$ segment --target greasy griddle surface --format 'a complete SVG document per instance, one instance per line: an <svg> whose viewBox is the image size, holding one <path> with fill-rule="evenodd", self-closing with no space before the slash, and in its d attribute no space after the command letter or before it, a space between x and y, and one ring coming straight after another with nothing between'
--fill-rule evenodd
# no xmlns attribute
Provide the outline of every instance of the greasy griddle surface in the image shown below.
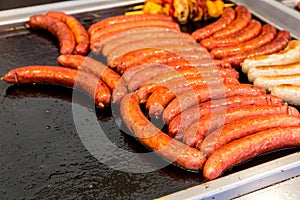
<svg viewBox="0 0 300 200"><path fill-rule="evenodd" d="M148 173L130 173L114 170L101 163L90 154L82 144L73 121L72 104L85 108L93 114L94 105L92 99L80 91L53 85L9 85L0 81L0 121L1 126L0 133L0 196L4 199L43 199L47 198L88 199L151 199L165 195L205 182L200 173L188 172L177 167L170 165L162 169ZM59 51L57 40L47 32L22 30L18 31L2 31L10 27L3 27L0 37L0 72L1 76L13 68L28 65L57 65L56 61ZM99 123L109 139L119 147L132 152L147 152L148 150L131 136L119 130L109 108L103 111L97 110L97 116ZM129 7L111 9L97 12L74 15L87 27L98 20L113 15L123 14ZM231 173L298 151L297 149L289 149L262 156L234 168L226 174ZM150 164L153 160L144 160ZM77 94L73 99L73 92ZM22 23L14 26L23 26ZM155 159L161 160L159 156Z"/></svg>

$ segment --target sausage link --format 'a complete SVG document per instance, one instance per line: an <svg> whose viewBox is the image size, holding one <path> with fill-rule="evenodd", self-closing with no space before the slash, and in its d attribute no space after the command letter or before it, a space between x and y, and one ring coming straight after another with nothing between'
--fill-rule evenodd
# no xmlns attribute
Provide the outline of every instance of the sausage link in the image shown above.
<svg viewBox="0 0 300 200"><path fill-rule="evenodd" d="M253 105L283 105L283 100L275 96L265 94L267 95L251 96L248 95L244 96L240 96L240 95L228 97L224 100L223 99L219 100L205 102L188 109L174 117L170 123L168 129L168 133L171 137L182 138L182 133L186 131L189 126L194 122L198 120L202 116L209 113L213 110L225 109L244 106Z"/></svg>
<svg viewBox="0 0 300 200"><path fill-rule="evenodd" d="M210 50L215 49L213 48L224 47L234 45L247 41L256 37L261 31L262 26L261 23L256 20L253 20L249 22L249 23L245 28L238 32L227 37L223 38L214 38L212 37L201 40L200 44L207 49Z"/></svg>
<svg viewBox="0 0 300 200"><path fill-rule="evenodd" d="M95 60L94 59L87 56L77 55L60 55L57 59L58 62L61 66L68 67L76 69L85 71L93 74L104 81L110 89L112 91L120 80L120 75L115 72L105 65L99 61Z"/></svg>
<svg viewBox="0 0 300 200"><path fill-rule="evenodd" d="M221 128L214 131L205 137L201 144L197 148L206 155L208 156L216 150L227 144L232 141L252 134L258 132L266 130L272 128L280 127L295 126L300 126L300 117L298 116L282 114L277 115L267 115L251 117L247 117L240 120L234 121L230 123L226 124Z"/></svg>
<svg viewBox="0 0 300 200"><path fill-rule="evenodd" d="M254 80L253 84L257 86L262 87L269 91L269 89L278 85L288 84L295 85L300 85L300 74L294 74L290 75L286 75L268 76L262 76L258 77Z"/></svg>
<svg viewBox="0 0 300 200"><path fill-rule="evenodd" d="M215 59L222 59L226 57L232 56L243 52L251 50L256 49L270 42L275 38L276 34L276 28L269 24L267 24L262 27L262 31L260 35L251 40L237 44L238 45L233 45L226 47L215 48L210 52L211 56Z"/></svg>
<svg viewBox="0 0 300 200"><path fill-rule="evenodd" d="M11 70L1 79L9 83L17 84L40 83L45 83L62 85L68 87L75 87L81 89L94 98L94 100L97 106L102 109L110 104L111 93L106 84L94 76L85 72L74 69L61 67L57 66L24 66L26 67L17 68Z"/></svg>
<svg viewBox="0 0 300 200"><path fill-rule="evenodd" d="M300 146L300 126L295 127L273 128L250 135L234 141L222 147L214 152L207 160L204 166L203 175L207 180L211 180L215 179L220 176L227 170L235 165L259 155L265 153L280 149L289 147Z"/></svg>
<svg viewBox="0 0 300 200"><path fill-rule="evenodd" d="M72 54L75 47L75 40L74 35L70 28L64 23L57 19L49 16L43 15L34 15L32 16L31 16L28 23L26 24L27 28L40 29L44 29L48 31L55 36L56 36L59 42L60 46L60 53L63 54Z"/></svg>
<svg viewBox="0 0 300 200"><path fill-rule="evenodd" d="M253 96L266 94L266 90L263 88L251 85L252 84L225 84L221 86L215 87L211 92L208 88L202 87L204 88L198 88L194 90L194 93L189 92L183 93L177 96L177 98L170 102L164 111L163 115L163 119L166 124L169 124L170 122L175 116L189 108L200 103L213 99L220 99L226 97L238 95L243 95L241 96L249 95L253 95Z"/></svg>
<svg viewBox="0 0 300 200"><path fill-rule="evenodd" d="M275 95L282 99L286 102L293 105L298 106L300 106L300 85L295 85L285 84L281 84L283 85L279 85L269 88L271 92L272 95Z"/></svg>
<svg viewBox="0 0 300 200"><path fill-rule="evenodd" d="M140 108L139 100L135 94L131 93L132 94L128 94L122 99L120 107L122 119L132 133L136 136L139 141L147 147L167 160L176 164L186 169L193 170L201 170L206 159L201 152L194 148L189 147L181 142L177 140L170 137L156 127L145 117Z"/></svg>
<svg viewBox="0 0 300 200"><path fill-rule="evenodd" d="M200 28L193 32L192 35L195 40L199 41L212 35L216 32L224 28L234 20L236 14L234 9L230 7L226 7L228 8L225 8L222 15L217 21L210 24L202 28Z"/></svg>
<svg viewBox="0 0 300 200"><path fill-rule="evenodd" d="M297 109L293 107L285 105L280 106L266 105L258 105L254 106L250 105L252 106L247 106L232 108L225 110L214 112L204 115L197 121L190 126L187 131L183 133L183 141L188 145L197 147L203 140L204 137L210 133L228 123L245 118L246 117L267 115L284 114L299 116L299 113Z"/></svg>
<svg viewBox="0 0 300 200"><path fill-rule="evenodd" d="M236 14L236 18L229 24L224 28L218 31L213 34L213 37L218 38L223 37L223 38L230 35L235 33L245 28L251 20L252 16L250 12L245 6L239 5L240 6L236 6L235 10Z"/></svg>
<svg viewBox="0 0 300 200"><path fill-rule="evenodd" d="M81 55L85 55L88 53L89 47L89 36L86 30L78 20L72 16L64 13L62 12L52 11L45 14L48 16L54 17L67 24L74 34L76 43L75 49L75 53Z"/></svg>
<svg viewBox="0 0 300 200"><path fill-rule="evenodd" d="M273 54L278 52L284 49L288 44L291 39L291 36L289 32L285 30L283 30L278 32L274 40L256 49L248 51L229 57L223 59L222 61L226 63L230 63L232 67L236 67L239 68L241 63L242 62L247 58L252 58L257 56Z"/></svg>

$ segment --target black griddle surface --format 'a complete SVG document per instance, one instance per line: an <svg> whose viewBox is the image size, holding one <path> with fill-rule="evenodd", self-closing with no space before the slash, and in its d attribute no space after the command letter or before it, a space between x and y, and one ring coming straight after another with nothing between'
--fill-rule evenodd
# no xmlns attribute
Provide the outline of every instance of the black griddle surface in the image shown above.
<svg viewBox="0 0 300 200"><path fill-rule="evenodd" d="M110 140L119 147L131 152L148 152L148 150L131 136L120 131L109 108L103 111L98 110L94 113L95 107L91 98L83 92L60 86L43 84L31 85L10 85L0 80L0 175L1 179L0 186L0 193L1 199L151 199L166 195L205 182L201 173L189 172L172 165L152 172L144 173L130 173L113 169L100 162L89 153L78 136L72 111L72 104L85 109L92 115L96 115L101 126ZM0 76L4 75L8 70L18 67L29 65L57 65L56 59L59 55L59 48L57 40L47 32L41 31L29 31L25 29L10 31L9 27L3 27L0 37ZM122 14L131 7L122 7L103 11L75 15L87 28L93 23L108 16ZM234 168L226 174L274 159L275 154L268 154ZM280 157L297 151L297 149L288 149L281 152ZM150 160L144 160L148 163L158 161L165 162L158 156ZM12 27L21 27L25 24L17 24Z"/></svg>

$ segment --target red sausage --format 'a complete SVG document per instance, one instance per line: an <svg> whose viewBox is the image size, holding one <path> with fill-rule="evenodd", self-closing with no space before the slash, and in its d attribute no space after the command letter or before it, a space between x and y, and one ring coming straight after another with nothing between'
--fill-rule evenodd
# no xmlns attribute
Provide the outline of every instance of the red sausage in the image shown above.
<svg viewBox="0 0 300 200"><path fill-rule="evenodd" d="M299 125L294 127L286 127L274 128L259 132L242 138L234 141L224 146L217 150L209 157L204 166L203 172L203 176L208 180L212 180L217 178L220 176L227 170L235 165L259 155L265 153L284 148L291 147L300 146L300 129Z"/></svg>
<svg viewBox="0 0 300 200"><path fill-rule="evenodd" d="M265 94L267 95L251 96L248 95L244 96L240 96L240 95L228 97L224 101L223 99L219 100L215 100L214 102L210 101L205 102L188 109L181 113L176 116L170 123L168 129L168 133L171 137L182 138L182 133L186 131L189 126L194 122L198 120L202 116L213 111L211 110L225 109L244 106L251 105L283 105L283 100L275 96Z"/></svg>
<svg viewBox="0 0 300 200"><path fill-rule="evenodd" d="M278 32L276 38L270 42L256 49L248 51L238 54L234 56L228 57L223 59L222 62L229 63L230 63L232 67L240 68L240 63L244 61L247 58L251 58L256 56L272 54L273 53L275 53L285 48L288 44L291 39L291 36L289 32L285 30L283 30Z"/></svg>
<svg viewBox="0 0 300 200"><path fill-rule="evenodd" d="M216 32L224 28L234 20L236 14L234 9L230 7L226 7L228 8L225 8L221 17L217 21L212 23L208 25L198 29L192 33L193 38L198 41L199 41L212 35Z"/></svg>
<svg viewBox="0 0 300 200"><path fill-rule="evenodd" d="M226 144L236 139L238 139L254 133L266 130L272 128L280 127L295 126L300 126L300 117L298 116L281 114L279 115L265 115L261 116L249 117L226 124L221 128L214 131L207 136L205 138L199 146L198 149L206 155L209 155L216 150L220 148Z"/></svg>
<svg viewBox="0 0 300 200"><path fill-rule="evenodd" d="M236 18L229 24L224 28L218 31L213 34L213 37L218 38L222 37L226 37L239 31L246 27L247 25L251 20L252 16L250 12L245 6L239 5L238 7L237 5L235 9L236 13Z"/></svg>
<svg viewBox="0 0 300 200"><path fill-rule="evenodd" d="M106 84L94 76L78 70L69 68L65 68L57 66L27 66L10 70L2 79L3 80L9 83L18 84L39 83L43 83L56 84L65 86L70 87L75 87L83 90L91 96L94 97L95 103L102 109L110 104L111 93Z"/></svg>
<svg viewBox="0 0 300 200"><path fill-rule="evenodd" d="M212 37L201 40L200 44L207 49L210 50L214 48L223 47L234 45L247 41L255 37L260 33L262 25L261 24L261 23L256 20L253 20L249 22L249 23L245 28L238 32L227 37L223 38L214 38Z"/></svg>
<svg viewBox="0 0 300 200"><path fill-rule="evenodd" d="M132 133L136 136L139 141L147 147L167 160L176 164L186 169L193 170L201 170L204 163L206 159L201 152L194 148L189 147L181 142L177 140L170 137L155 126L146 118L140 108L139 100L135 94L132 93L125 96L122 100L120 105L121 115L124 122Z"/></svg>
<svg viewBox="0 0 300 200"><path fill-rule="evenodd" d="M115 86L120 80L120 75L115 72L105 65L99 61L95 60L94 59L87 56L77 55L60 55L57 59L58 62L61 66L68 67L89 72L95 75L103 80L107 85L110 89L112 91L115 87Z"/></svg>
<svg viewBox="0 0 300 200"><path fill-rule="evenodd" d="M276 34L276 28L269 24L267 24L262 27L262 31L261 34L253 39L246 42L240 43L239 44L226 47L222 47L213 49L210 53L213 58L216 59L220 59L238 54L247 51L251 50L256 49L270 42L275 38Z"/></svg>
<svg viewBox="0 0 300 200"><path fill-rule="evenodd" d="M194 90L194 93L188 92L182 94L177 96L177 98L170 102L164 111L163 115L163 119L166 124L169 124L170 122L175 116L189 108L200 103L213 99L220 99L226 97L238 95L243 95L241 96L249 95L253 95L253 96L266 94L266 90L264 88L251 85L252 84L225 84L218 87L211 88L211 92L208 87L198 88Z"/></svg>
<svg viewBox="0 0 300 200"><path fill-rule="evenodd" d="M77 19L70 15L68 15L62 12L56 12L52 11L45 14L48 16L54 17L67 24L74 34L76 43L75 50L75 54L84 55L85 55L88 53L89 47L89 36L86 30L82 25Z"/></svg>
<svg viewBox="0 0 300 200"><path fill-rule="evenodd" d="M41 15L35 15L30 17L29 22L25 25L29 28L38 29L43 29L47 30L57 37L58 40L60 45L60 53L63 54L72 54L75 47L75 40L74 35L70 28L64 23L57 19L49 16Z"/></svg>
<svg viewBox="0 0 300 200"><path fill-rule="evenodd" d="M183 133L183 139L185 143L191 146L198 146L206 135L228 123L237 120L247 117L254 116L270 115L279 114L300 115L297 109L293 107L285 105L280 106L266 105L258 105L254 106L250 105L252 106L247 106L232 108L225 110L219 110L215 112L210 113L203 116L189 127L186 132Z"/></svg>

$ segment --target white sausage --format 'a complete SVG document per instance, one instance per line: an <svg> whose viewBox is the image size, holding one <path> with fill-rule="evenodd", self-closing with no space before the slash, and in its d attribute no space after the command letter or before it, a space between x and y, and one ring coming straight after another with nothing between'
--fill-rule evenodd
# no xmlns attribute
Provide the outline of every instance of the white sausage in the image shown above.
<svg viewBox="0 0 300 200"><path fill-rule="evenodd" d="M300 74L292 74L294 75L289 75L271 76L261 76L255 79L256 80L252 83L256 86L259 86L264 88L268 90L270 89L268 88L275 86L283 84L287 84L300 85Z"/></svg>
<svg viewBox="0 0 300 200"><path fill-rule="evenodd" d="M270 87L271 94L277 96L283 100L284 101L288 103L293 105L300 106L300 85L282 84L284 85L281 85Z"/></svg>

